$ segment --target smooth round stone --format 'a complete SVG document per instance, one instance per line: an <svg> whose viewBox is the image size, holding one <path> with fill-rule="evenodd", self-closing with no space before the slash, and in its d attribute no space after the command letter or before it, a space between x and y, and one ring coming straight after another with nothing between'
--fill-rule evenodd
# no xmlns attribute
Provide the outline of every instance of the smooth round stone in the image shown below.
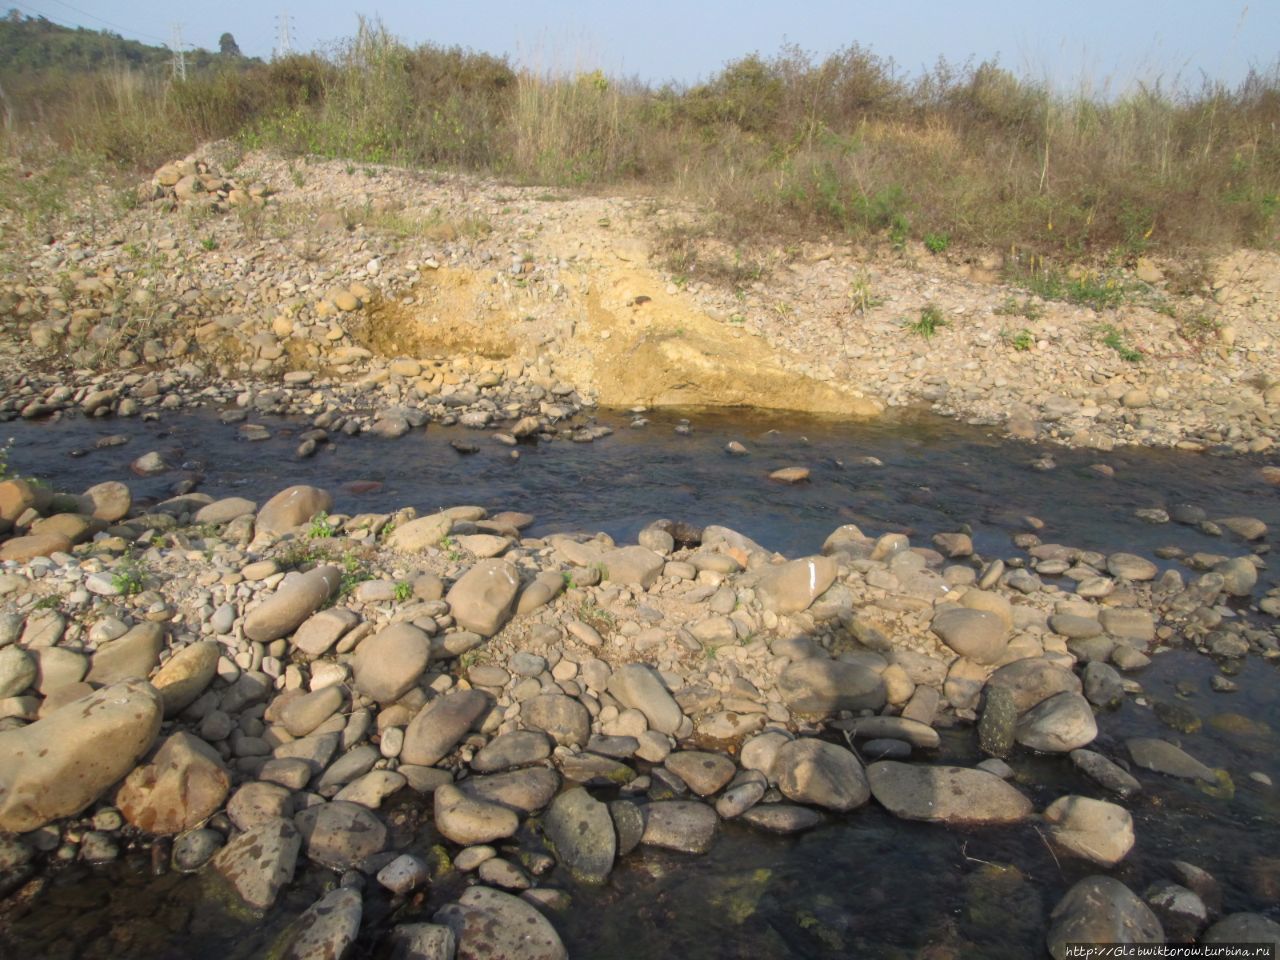
<svg viewBox="0 0 1280 960"><path fill-rule="evenodd" d="M963 824L1013 823L1026 819L1032 811L1031 801L1001 778L982 770L952 766L907 764L894 761L879 761L868 766L867 775L872 795L894 815L904 819Z"/></svg>
<svg viewBox="0 0 1280 960"><path fill-rule="evenodd" d="M823 815L817 811L807 807L781 803L757 804L742 814L739 820L764 831L784 835L798 833L812 828L822 823L824 819Z"/></svg>
<svg viewBox="0 0 1280 960"><path fill-rule="evenodd" d="M535 907L512 895L485 886L475 886L467 889L456 903L449 904L437 911L434 919L452 931L457 944L456 955L459 959L494 960L501 958L518 958L522 960L568 960L568 953L551 923Z"/></svg>
<svg viewBox="0 0 1280 960"><path fill-rule="evenodd" d="M1137 555L1126 553L1115 553L1107 557L1107 570L1114 576L1121 579L1133 581L1153 581L1159 572L1158 567L1151 561Z"/></svg>
<svg viewBox="0 0 1280 960"><path fill-rule="evenodd" d="M478 752L471 762L472 769L478 773L492 773L537 762L551 756L552 743L546 734L539 731L522 731L503 734L497 737Z"/></svg>
<svg viewBox="0 0 1280 960"><path fill-rule="evenodd" d="M839 811L846 811L862 805L871 797L866 774L851 751L811 737L786 742L780 746L774 759L773 768L780 791L791 800Z"/></svg>
<svg viewBox="0 0 1280 960"><path fill-rule="evenodd" d="M1207 930L1201 939L1201 943L1210 944L1237 943L1270 943L1280 951L1280 924L1260 914L1252 913L1235 913L1222 918Z"/></svg>
<svg viewBox="0 0 1280 960"><path fill-rule="evenodd" d="M444 784L436 788L434 799L435 823L438 830L448 839L465 846L487 843L514 835L519 825L519 819L513 811L498 804L470 797L452 784Z"/></svg>
<svg viewBox="0 0 1280 960"><path fill-rule="evenodd" d="M668 754L664 765L682 779L695 794L705 797L715 793L732 779L736 771L733 761L723 755L704 751L678 751Z"/></svg>
<svg viewBox="0 0 1280 960"><path fill-rule="evenodd" d="M945 644L961 656L979 663L988 664L996 662L1007 647L1007 632L1004 622L993 612L962 607L952 607L940 610L931 623L931 629Z"/></svg>
<svg viewBox="0 0 1280 960"><path fill-rule="evenodd" d="M339 801L334 801L326 804L318 804L303 810L294 819L303 840L306 854L312 861L336 870L346 870L357 866L368 857L385 849L388 835L387 828L373 812L357 804Z"/></svg>
<svg viewBox="0 0 1280 960"><path fill-rule="evenodd" d="M612 869L617 849L617 838L612 818L607 806L591 797L584 788L576 787L566 791L556 798L543 817L543 829L557 857L579 881L589 883L603 883Z"/></svg>
<svg viewBox="0 0 1280 960"><path fill-rule="evenodd" d="M174 840L171 857L172 868L183 873L194 873L202 867L215 855L225 842L223 835L216 830L208 829L196 829L181 834Z"/></svg>
<svg viewBox="0 0 1280 960"><path fill-rule="evenodd" d="M1051 914L1047 942L1048 949L1054 960L1066 960L1068 943L1161 943L1164 939L1164 931L1158 919L1148 906L1121 882L1106 876L1090 876L1076 883L1055 906Z"/></svg>
<svg viewBox="0 0 1280 960"><path fill-rule="evenodd" d="M1053 802L1044 812L1044 817L1049 826L1049 836L1059 848L1073 855L1088 859L1103 866L1113 866L1126 856L1133 846L1135 838L1132 818L1128 811L1116 804L1080 796L1064 796Z"/></svg>
<svg viewBox="0 0 1280 960"><path fill-rule="evenodd" d="M1088 701L1079 693L1063 692L1050 697L1023 715L1017 724L1016 739L1020 745L1044 752L1066 752L1085 746L1094 740L1098 733L1096 720Z"/></svg>
<svg viewBox="0 0 1280 960"><path fill-rule="evenodd" d="M561 694L545 694L531 699L522 704L521 720L525 726L545 733L562 745L585 745L590 737L591 718L586 708L577 700Z"/></svg>
<svg viewBox="0 0 1280 960"><path fill-rule="evenodd" d="M668 800L651 803L642 808L645 824L641 842L645 844L692 854L702 854L708 851L713 843L718 819L714 808L695 801Z"/></svg>
<svg viewBox="0 0 1280 960"><path fill-rule="evenodd" d="M399 856L377 872L376 879L382 886L398 895L405 895L424 885L430 877L429 867L422 859L412 854L405 853Z"/></svg>

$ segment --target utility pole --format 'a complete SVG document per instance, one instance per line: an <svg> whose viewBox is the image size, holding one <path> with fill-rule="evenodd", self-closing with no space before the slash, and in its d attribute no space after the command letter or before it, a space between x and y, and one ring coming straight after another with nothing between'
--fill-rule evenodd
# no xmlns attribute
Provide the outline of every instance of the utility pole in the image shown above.
<svg viewBox="0 0 1280 960"><path fill-rule="evenodd" d="M171 40L170 45L173 53L172 70L174 79L185 82L187 78L184 47L181 24L175 23L171 25Z"/></svg>
<svg viewBox="0 0 1280 960"><path fill-rule="evenodd" d="M277 17L277 42L276 57L289 56L293 52L291 32L291 23L292 19L285 9Z"/></svg>

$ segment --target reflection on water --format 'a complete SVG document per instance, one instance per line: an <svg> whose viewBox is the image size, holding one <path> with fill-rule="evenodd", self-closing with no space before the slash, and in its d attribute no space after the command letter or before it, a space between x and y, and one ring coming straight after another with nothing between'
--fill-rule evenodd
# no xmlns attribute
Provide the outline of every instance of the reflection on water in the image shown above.
<svg viewBox="0 0 1280 960"><path fill-rule="evenodd" d="M246 444L212 415L196 413L158 424L129 421L11 424L13 467L75 490L106 479L124 479L140 496L163 497L177 475L142 481L128 473L128 461L153 448L204 477L200 490L260 499L291 482L311 482L337 491L337 508L349 512L473 503L533 512L539 534L561 529L602 529L624 540L657 516L730 525L786 554L816 550L834 526L853 521L872 534L899 529L918 538L969 523L981 552L1008 556L1008 537L1029 513L1046 522L1042 537L1088 548L1148 553L1162 543L1229 554L1242 548L1177 525L1152 526L1132 516L1138 508L1197 502L1213 516L1247 513L1280 525L1275 498L1250 461L1137 450L1107 454L1054 450L1059 469L1042 474L1028 466L1042 452L938 419L907 416L866 425L727 414L695 414L693 436L676 436L662 414L645 430L631 430L625 418L601 417L618 432L595 445L522 446L520 460L482 435L436 428L394 442L347 438L311 461L293 460L295 425L267 421L276 436L262 443ZM557 869L544 882L570 890L574 907L554 920L574 958L662 958L1016 958L1042 955L1048 911L1069 885L1096 869L1051 854L1034 823L1001 829L965 830L897 821L872 804L795 839L770 837L727 823L711 853L698 858L641 849L621 863L603 888L579 888ZM1100 720L1099 750L1120 757L1125 736L1172 737L1209 765L1227 770L1234 790L1207 792L1194 784L1143 773L1144 793L1126 803L1134 815L1138 846L1112 873L1140 894L1178 857L1202 865L1222 881L1227 910L1274 909L1280 882L1280 799L1247 776L1257 770L1280 782L1280 683L1274 665L1250 658L1230 696L1211 692L1212 661L1172 650L1138 676L1148 701L1178 702L1200 718L1200 732L1177 735L1133 699ZM0 936L14 956L232 959L265 956L286 925L313 901L328 874L310 869L261 923L225 910L199 877L151 876L145 852L104 868L75 867L54 876L31 910ZM426 918L456 891L457 879L440 881L421 905L393 903L370 881L358 957L379 957L378 937L395 922ZM1019 754L1010 761L1023 788L1041 809L1066 791L1104 797L1063 758ZM968 764L979 759L970 730L944 732L940 758ZM765 479L770 470L795 463L812 468L812 483L782 487ZM130 443L72 458L67 454L113 432L131 435ZM391 814L415 824L424 804L399 796ZM462 435L480 442L480 453L461 458L447 442ZM436 841L426 827L406 834L421 853ZM751 456L732 459L722 451L729 438L747 443ZM1089 469L1100 460L1116 469L1110 480Z"/></svg>

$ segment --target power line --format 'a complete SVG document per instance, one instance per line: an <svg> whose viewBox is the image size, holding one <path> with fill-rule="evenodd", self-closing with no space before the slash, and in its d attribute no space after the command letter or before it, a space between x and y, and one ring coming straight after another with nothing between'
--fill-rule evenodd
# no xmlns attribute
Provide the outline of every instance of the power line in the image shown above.
<svg viewBox="0 0 1280 960"><path fill-rule="evenodd" d="M277 42L276 55L280 57L287 56L293 52L292 45L291 26L292 18L285 9L277 17Z"/></svg>
<svg viewBox="0 0 1280 960"><path fill-rule="evenodd" d="M75 13L122 32L145 38L159 43L167 45L165 40L149 33L129 28L89 13L61 0L52 0L62 6ZM42 13L25 8L32 12L47 19L53 19ZM24 5L18 4L19 8ZM68 24L59 24L64 26Z"/></svg>

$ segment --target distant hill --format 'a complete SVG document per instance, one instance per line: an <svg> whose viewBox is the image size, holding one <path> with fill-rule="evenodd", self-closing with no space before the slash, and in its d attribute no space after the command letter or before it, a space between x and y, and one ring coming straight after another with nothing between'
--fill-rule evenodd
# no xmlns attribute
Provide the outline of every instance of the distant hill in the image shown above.
<svg viewBox="0 0 1280 960"><path fill-rule="evenodd" d="M0 73L59 70L71 73L89 71L116 66L127 66L146 69L166 67L171 63L172 53L167 47L150 45L109 32L66 27L41 17L26 17L11 9L7 16L0 20ZM200 70L215 66L248 65L259 61L241 56L237 51L226 54L196 49L185 52L188 70Z"/></svg>

